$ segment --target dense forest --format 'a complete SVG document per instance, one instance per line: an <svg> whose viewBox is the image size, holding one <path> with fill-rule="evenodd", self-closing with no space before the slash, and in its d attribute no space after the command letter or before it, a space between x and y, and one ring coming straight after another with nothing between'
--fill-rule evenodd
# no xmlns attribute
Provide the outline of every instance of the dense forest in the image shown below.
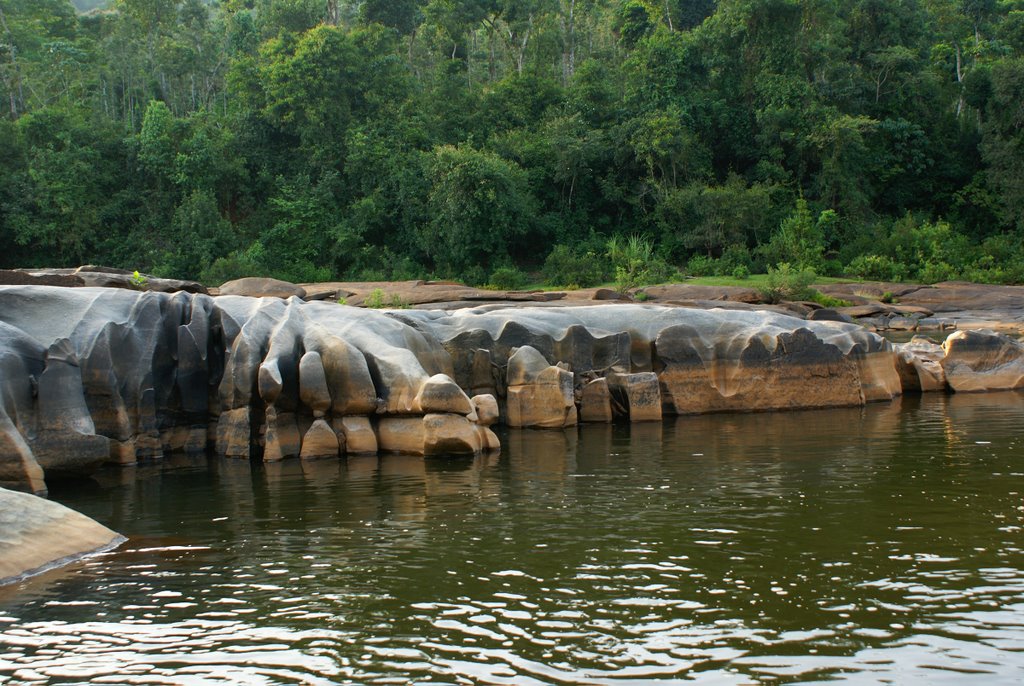
<svg viewBox="0 0 1024 686"><path fill-rule="evenodd" d="M296 281L452 277L475 283L512 279L522 270L543 274L551 285L584 284L605 278L609 240L643 237L670 273L740 275L784 263L830 275L932 281L959 278L1005 282L1024 281L1024 0L113 0L109 2L57 0L0 0L0 266L55 266L97 263L217 283L240 275L265 274Z"/></svg>

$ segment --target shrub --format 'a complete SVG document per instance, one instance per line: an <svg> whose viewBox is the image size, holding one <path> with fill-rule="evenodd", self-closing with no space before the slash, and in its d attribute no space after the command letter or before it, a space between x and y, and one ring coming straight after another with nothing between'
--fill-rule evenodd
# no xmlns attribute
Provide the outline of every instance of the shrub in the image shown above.
<svg viewBox="0 0 1024 686"><path fill-rule="evenodd" d="M511 267L501 267L495 270L491 275L488 285L499 290L518 290L523 288L529 283L528 275L513 266Z"/></svg>
<svg viewBox="0 0 1024 686"><path fill-rule="evenodd" d="M854 258L846 268L848 275L867 280L893 281L897 282L901 281L907 276L908 270L906 265L895 261L890 257L878 255L861 255Z"/></svg>
<svg viewBox="0 0 1024 686"><path fill-rule="evenodd" d="M750 271L753 266L753 259L750 251L745 244L731 244L724 249L721 256L718 261L718 266L717 274L723 276L732 274L739 267L745 267L749 276Z"/></svg>
<svg viewBox="0 0 1024 686"><path fill-rule="evenodd" d="M689 259L686 269L687 273L697 277L714 275L717 271L717 261L707 255L701 254L695 254Z"/></svg>
<svg viewBox="0 0 1024 686"><path fill-rule="evenodd" d="M732 277L739 280L747 280L750 276L750 271L746 266L742 265L738 265L733 269L732 273Z"/></svg>
<svg viewBox="0 0 1024 686"><path fill-rule="evenodd" d="M396 294L387 294L383 290L378 288L371 291L366 297L363 302L364 307L372 309L380 309L384 308L395 309L409 309L409 304Z"/></svg>
<svg viewBox="0 0 1024 686"><path fill-rule="evenodd" d="M786 300L805 300L813 298L816 292L810 286L818 276L812 268L796 269L792 268L788 263L780 263L777 268L769 267L765 284L759 288L759 292L768 303L776 303Z"/></svg>
<svg viewBox="0 0 1024 686"><path fill-rule="evenodd" d="M638 235L633 235L626 239L614 238L608 242L608 256L614 265L616 290L625 293L640 286L672 279L675 270L662 259L655 256L650 240Z"/></svg>
<svg viewBox="0 0 1024 686"><path fill-rule="evenodd" d="M557 287L566 287L573 284L579 287L588 287L595 286L606 281L609 277L607 266L600 255L593 251L578 252L566 245L556 245L545 261L542 269L542 273L545 284Z"/></svg>
<svg viewBox="0 0 1024 686"><path fill-rule="evenodd" d="M848 301L834 297L813 289L811 289L811 295L810 300L826 308L846 307L852 304Z"/></svg>
<svg viewBox="0 0 1024 686"><path fill-rule="evenodd" d="M959 275L958 270L946 262L933 262L929 261L920 268L917 274L918 280L924 283L934 283L956 279Z"/></svg>

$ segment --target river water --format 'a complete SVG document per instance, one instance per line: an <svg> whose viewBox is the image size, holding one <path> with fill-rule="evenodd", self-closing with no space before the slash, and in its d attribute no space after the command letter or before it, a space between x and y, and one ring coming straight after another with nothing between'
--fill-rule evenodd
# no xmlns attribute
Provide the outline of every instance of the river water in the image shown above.
<svg viewBox="0 0 1024 686"><path fill-rule="evenodd" d="M915 398L849 410L693 417L640 426L587 426L576 432L507 431L502 455L472 459L426 459L402 456L266 465L238 461L170 459L163 464L102 473L94 482L57 485L51 495L130 537L122 549L0 591L0 683L356 683L635 684L692 679L711 684L812 682L1017 684L1024 681L1024 393Z"/></svg>

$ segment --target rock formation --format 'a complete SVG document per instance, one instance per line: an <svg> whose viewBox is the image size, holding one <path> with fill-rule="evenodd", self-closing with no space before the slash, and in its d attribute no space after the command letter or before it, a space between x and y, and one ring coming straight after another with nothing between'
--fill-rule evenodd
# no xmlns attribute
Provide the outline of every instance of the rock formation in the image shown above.
<svg viewBox="0 0 1024 686"><path fill-rule="evenodd" d="M124 538L89 518L57 503L25 493L19 493L0 488L0 586L74 561L88 554L112 548L123 542Z"/></svg>
<svg viewBox="0 0 1024 686"><path fill-rule="evenodd" d="M942 346L945 353L941 361L947 383L952 390L959 392L1020 389L1024 387L1024 344L1008 336L990 331L957 331L950 335Z"/></svg>
<svg viewBox="0 0 1024 686"><path fill-rule="evenodd" d="M490 305L460 310L366 310L324 301L154 292L78 287L0 286L0 483L33 491L44 491L46 477L87 472L104 462L129 463L177 450L201 451L211 447L221 455L270 461L294 458L309 460L385 450L421 454L474 454L500 447L491 427L500 420L513 427L566 428L580 421L652 421L678 414L849 406L890 399L904 391L1018 388L1024 378L1024 345L993 333L954 334L942 348L922 340L898 347L856 325L832 321L807 321L775 312L615 304L566 307Z"/></svg>

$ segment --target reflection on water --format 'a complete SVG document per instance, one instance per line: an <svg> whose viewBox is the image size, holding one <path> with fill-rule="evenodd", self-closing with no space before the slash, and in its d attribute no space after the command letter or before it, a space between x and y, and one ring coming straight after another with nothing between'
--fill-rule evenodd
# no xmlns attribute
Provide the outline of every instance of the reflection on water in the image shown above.
<svg viewBox="0 0 1024 686"><path fill-rule="evenodd" d="M509 431L502 456L446 460L396 456L264 465L229 460L189 461L103 473L95 484L58 486L55 497L132 537L121 550L0 591L0 680L114 683L635 683L692 678L715 684L834 680L904 683L1019 683L1024 677L1024 563L1021 550L1024 509L1024 393L916 398L864 408L797 413L705 416L634 426L594 426L568 432Z"/></svg>

